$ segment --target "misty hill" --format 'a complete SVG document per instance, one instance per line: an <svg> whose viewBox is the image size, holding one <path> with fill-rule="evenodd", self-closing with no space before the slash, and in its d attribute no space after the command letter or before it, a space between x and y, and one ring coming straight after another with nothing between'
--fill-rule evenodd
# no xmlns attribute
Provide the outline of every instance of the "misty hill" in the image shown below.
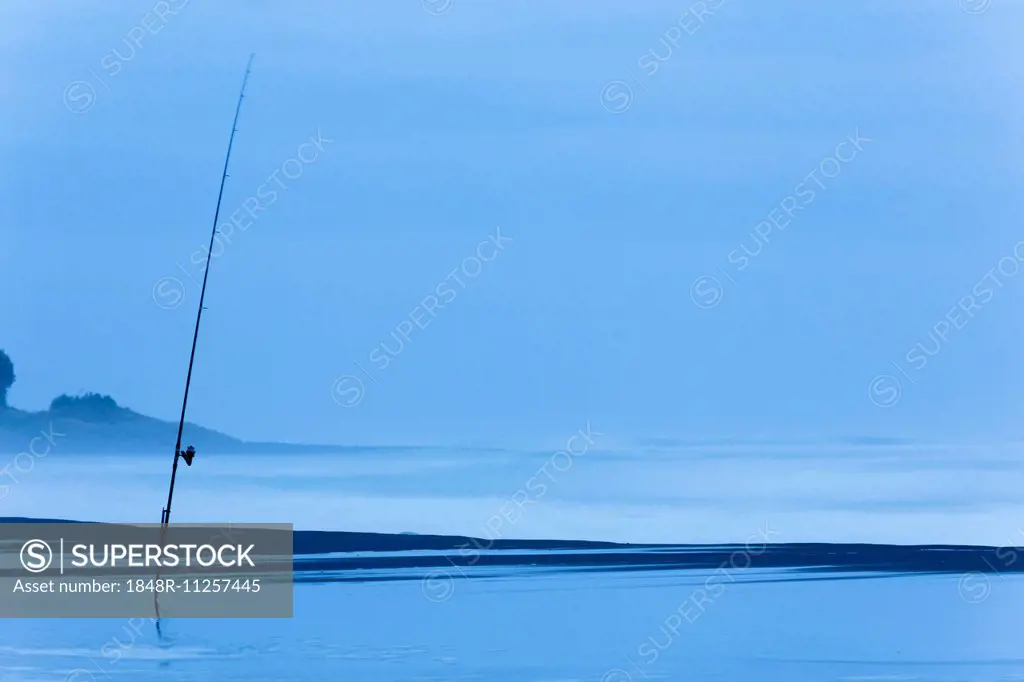
<svg viewBox="0 0 1024 682"><path fill-rule="evenodd" d="M52 402L49 410L32 412L0 406L0 454L14 454L27 451L35 438L35 452L44 452L48 446L51 453L99 454L116 453L140 454L173 452L177 434L177 424L144 415L119 405L109 396L87 394L83 396L60 396ZM324 452L367 449L350 447L247 442L213 430L187 422L184 429L182 446L193 445L199 453L213 453Z"/></svg>

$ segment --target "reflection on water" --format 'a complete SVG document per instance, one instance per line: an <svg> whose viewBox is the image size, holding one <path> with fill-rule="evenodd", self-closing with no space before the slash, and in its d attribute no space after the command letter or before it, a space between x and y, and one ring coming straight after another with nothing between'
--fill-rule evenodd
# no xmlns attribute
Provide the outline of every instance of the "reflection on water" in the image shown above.
<svg viewBox="0 0 1024 682"><path fill-rule="evenodd" d="M1024 676L1016 609L1024 592L1022 576L992 574L985 594L963 589L963 575L904 575L832 574L821 580L792 580L790 574L751 569L716 578L713 570L544 574L528 570L498 577L446 580L441 592L428 580L297 584L295 618L288 620L187 620L165 622L168 641L160 642L150 619L0 622L0 666L4 681L197 680L297 681L363 679L385 682L392 680L590 680L608 682L640 682L644 680L899 680L1009 680Z"/></svg>

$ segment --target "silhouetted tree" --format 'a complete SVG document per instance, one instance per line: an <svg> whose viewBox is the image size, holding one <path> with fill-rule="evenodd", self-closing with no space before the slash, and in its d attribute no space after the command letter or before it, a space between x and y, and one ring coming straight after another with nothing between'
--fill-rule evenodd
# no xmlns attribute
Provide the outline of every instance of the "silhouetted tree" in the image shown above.
<svg viewBox="0 0 1024 682"><path fill-rule="evenodd" d="M14 370L13 364L8 355L2 350L0 350L0 408L7 406L7 393L9 389L13 384L16 378Z"/></svg>
<svg viewBox="0 0 1024 682"><path fill-rule="evenodd" d="M50 410L56 412L64 412L87 418L106 416L117 412L118 406L112 397L90 392L77 396L61 395L51 401Z"/></svg>

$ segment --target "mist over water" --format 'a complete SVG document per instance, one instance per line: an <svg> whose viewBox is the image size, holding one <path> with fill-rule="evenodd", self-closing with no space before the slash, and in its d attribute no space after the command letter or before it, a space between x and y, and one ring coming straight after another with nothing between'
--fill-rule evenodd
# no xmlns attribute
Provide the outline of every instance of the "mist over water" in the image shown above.
<svg viewBox="0 0 1024 682"><path fill-rule="evenodd" d="M567 457L564 449L521 451L432 448L335 454L231 455L199 454L194 467L179 469L173 515L176 522L292 522L297 529L464 535L483 538L537 538L652 543L742 543L760 528L772 527L779 542L843 542L984 544L998 546L1024 544L1024 504L1017 494L1024 480L1017 464L1020 446L780 444L607 449L596 443ZM0 515L99 521L158 522L165 499L170 459L151 455L83 456L61 453L40 460L0 502Z"/></svg>

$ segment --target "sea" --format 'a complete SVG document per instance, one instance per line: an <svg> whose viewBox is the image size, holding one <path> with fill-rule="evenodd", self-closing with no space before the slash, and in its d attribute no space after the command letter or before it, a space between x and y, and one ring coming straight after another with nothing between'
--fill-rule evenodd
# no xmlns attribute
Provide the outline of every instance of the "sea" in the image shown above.
<svg viewBox="0 0 1024 682"><path fill-rule="evenodd" d="M1017 615L1024 596L1024 574L1017 572L1015 551L1001 564L966 570L850 566L815 544L816 570L736 560L734 551L718 566L665 565L648 571L623 562L592 561L547 562L543 550L504 565L398 566L295 582L292 619L164 619L159 637L153 619L0 619L0 678L1 682L134 680L373 680L436 680L641 682L645 680L1024 680L1024 652ZM472 448L377 448L322 454L203 456L179 472L173 511L174 522L291 523L296 529L469 536L485 540L545 539L736 546L753 555L767 546L839 542L861 553L890 551L885 546L942 545L941 552L1024 545L1019 447L969 444L690 444L605 448L598 443L588 448L524 451ZM19 469L0 503L0 516L121 522L159 522L171 458L149 454L97 456L55 452Z"/></svg>

